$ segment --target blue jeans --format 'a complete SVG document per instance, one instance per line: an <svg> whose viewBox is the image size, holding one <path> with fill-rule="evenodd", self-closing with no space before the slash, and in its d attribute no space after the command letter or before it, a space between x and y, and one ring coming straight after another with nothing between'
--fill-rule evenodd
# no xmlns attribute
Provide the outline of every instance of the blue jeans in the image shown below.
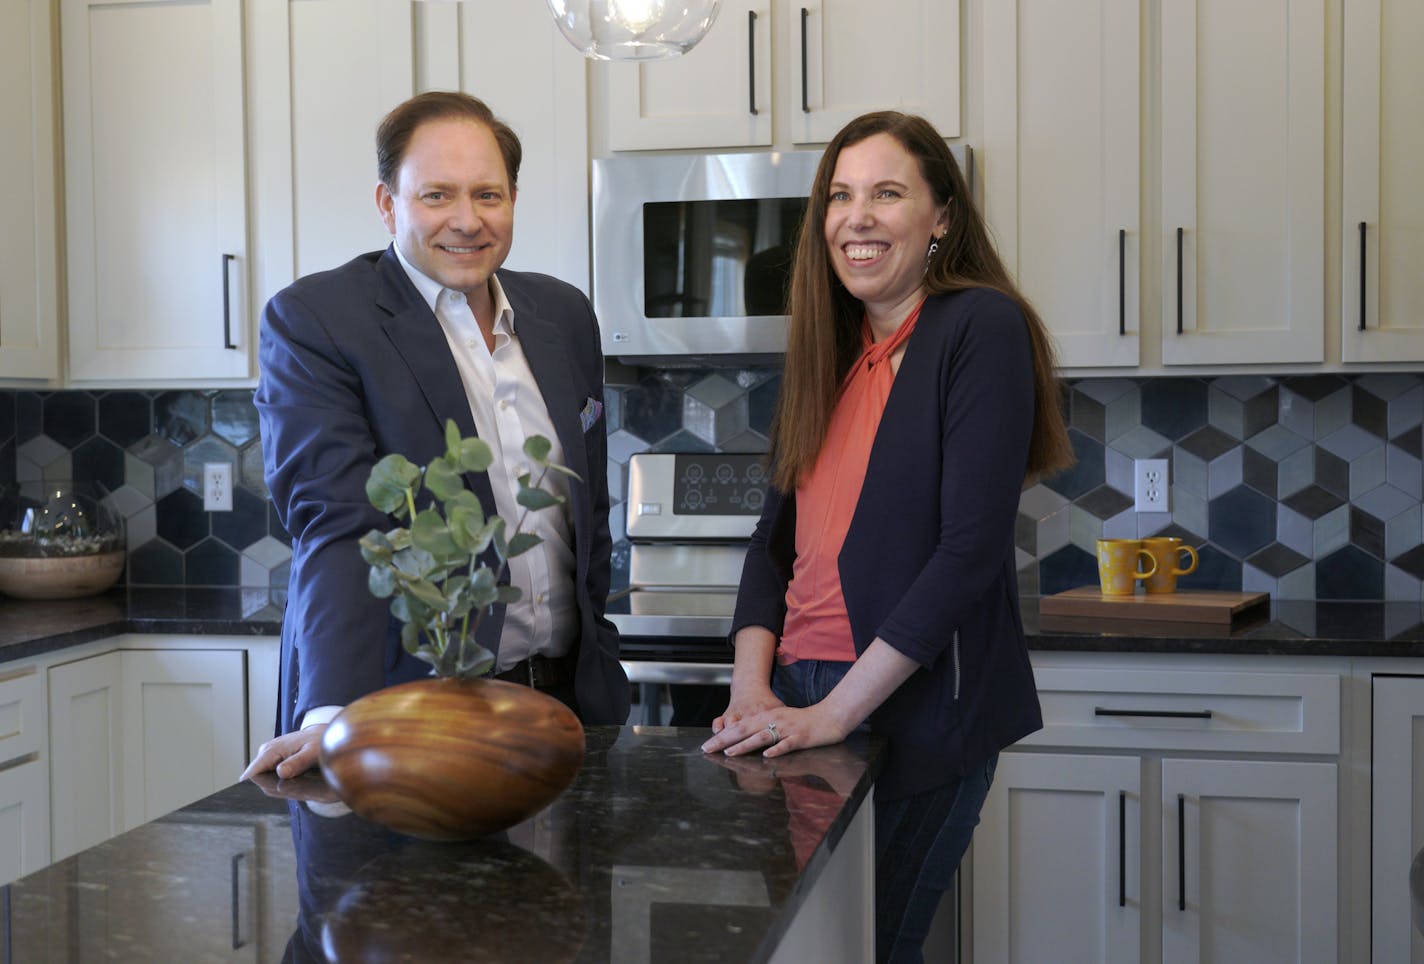
<svg viewBox="0 0 1424 964"><path fill-rule="evenodd" d="M890 802L875 802L877 870L876 893L877 961L893 964L917 964L923 960L923 944L944 893L952 886L956 870L968 846L997 766L997 753L950 783ZM811 660L801 660L786 666L774 666L772 692L788 706L803 707L821 701L847 673L852 663Z"/></svg>

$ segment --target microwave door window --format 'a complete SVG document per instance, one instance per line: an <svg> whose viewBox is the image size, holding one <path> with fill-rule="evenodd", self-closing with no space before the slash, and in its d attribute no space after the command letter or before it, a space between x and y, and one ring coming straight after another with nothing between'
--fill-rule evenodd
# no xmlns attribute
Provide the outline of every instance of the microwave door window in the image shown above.
<svg viewBox="0 0 1424 964"><path fill-rule="evenodd" d="M655 318L738 317L782 314L785 306L792 245L806 204L803 198L755 199L644 203L644 308L646 316Z"/></svg>

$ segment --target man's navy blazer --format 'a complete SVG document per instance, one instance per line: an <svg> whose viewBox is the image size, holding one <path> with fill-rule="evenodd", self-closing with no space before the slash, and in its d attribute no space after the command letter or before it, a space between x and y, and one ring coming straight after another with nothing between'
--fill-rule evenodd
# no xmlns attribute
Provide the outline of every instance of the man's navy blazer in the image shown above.
<svg viewBox="0 0 1424 964"><path fill-rule="evenodd" d="M368 567L359 554L358 540L371 529L387 530L392 520L368 503L364 485L372 465L390 452L422 465L443 453L445 420L453 419L465 437L477 434L464 387L441 325L405 272L392 248L358 257L340 268L304 277L272 298L264 312L260 341L261 376L255 400L259 412L267 483L280 519L294 541L283 633L278 732L294 730L307 710L321 705L342 705L382 687L428 676L430 666L406 653L399 642L399 623L367 588ZM570 482L579 627L575 681L579 715L585 723L625 723L631 691L618 660L618 632L605 617L610 549L602 361L597 323L587 299L576 288L546 275L501 270L497 275L514 312L515 329L564 451L565 463L583 480ZM497 653L504 609L498 606L479 625L478 641ZM487 512L495 511L488 477L480 472L467 477ZM600 411L587 426L579 413Z"/></svg>

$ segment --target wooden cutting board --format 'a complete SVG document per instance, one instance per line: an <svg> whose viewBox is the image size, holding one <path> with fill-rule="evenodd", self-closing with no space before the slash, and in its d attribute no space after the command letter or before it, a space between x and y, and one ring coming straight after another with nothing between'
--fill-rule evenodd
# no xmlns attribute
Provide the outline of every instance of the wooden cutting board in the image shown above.
<svg viewBox="0 0 1424 964"><path fill-rule="evenodd" d="M1149 594L1142 592L1129 596L1104 595L1098 586L1083 586L1040 599L1040 617L1072 617L1079 626L1084 619L1149 621L1153 623L1186 623L1226 626L1255 614L1257 607L1269 604L1269 593L1214 590L1179 590L1173 593Z"/></svg>

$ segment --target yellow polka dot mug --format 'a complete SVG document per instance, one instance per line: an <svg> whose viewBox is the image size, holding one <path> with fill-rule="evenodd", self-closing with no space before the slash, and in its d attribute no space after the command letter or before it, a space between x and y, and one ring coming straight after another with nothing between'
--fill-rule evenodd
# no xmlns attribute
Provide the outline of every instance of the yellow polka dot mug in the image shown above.
<svg viewBox="0 0 1424 964"><path fill-rule="evenodd" d="M1157 572L1158 565L1151 552L1144 547L1142 540L1134 539L1101 539L1096 541L1101 590L1104 595L1131 595L1135 593L1137 581L1148 579Z"/></svg>

